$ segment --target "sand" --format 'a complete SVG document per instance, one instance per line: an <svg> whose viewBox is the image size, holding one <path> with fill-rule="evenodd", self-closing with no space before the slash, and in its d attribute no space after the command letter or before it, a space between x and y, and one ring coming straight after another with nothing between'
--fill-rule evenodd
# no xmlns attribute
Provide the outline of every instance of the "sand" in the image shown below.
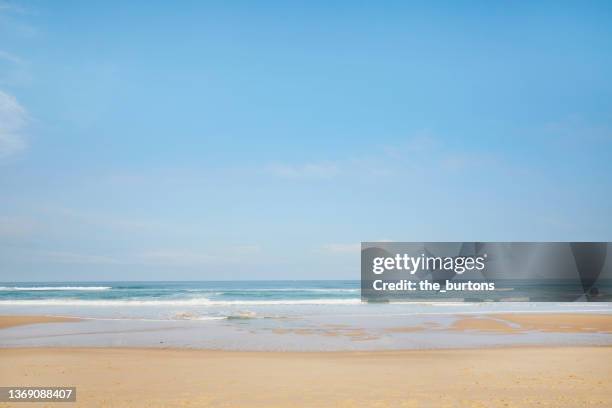
<svg viewBox="0 0 612 408"><path fill-rule="evenodd" d="M612 407L612 347L540 348L461 350L304 353L280 352L244 352L162 349L0 349L0 385L56 385L77 387L77 403L58 406L100 407L429 407ZM13 405L20 407L46 405L18 403Z"/></svg>
<svg viewBox="0 0 612 408"><path fill-rule="evenodd" d="M115 348L0 348L0 386L77 386L77 403L39 403L0 403L0 407L46 407L342 407L555 407L612 407L612 347L548 347L543 346L484 349L427 350L348 352L252 352L173 349ZM452 330L503 331L511 330L590 331L608 332L611 318L605 315L558 315L503 314L475 318L467 315L459 319ZM0 317L0 327L67 320L41 317Z"/></svg>
<svg viewBox="0 0 612 408"><path fill-rule="evenodd" d="M64 317L42 316L0 316L0 329L2 329L17 326L46 323L71 322L75 322L80 320L76 318Z"/></svg>
<svg viewBox="0 0 612 408"><path fill-rule="evenodd" d="M471 330L489 332L516 332L533 331L567 333L612 333L612 315L608 314L589 314L567 313L545 314L514 314L504 313L479 316L457 316L460 318L452 324L451 329L462 331Z"/></svg>

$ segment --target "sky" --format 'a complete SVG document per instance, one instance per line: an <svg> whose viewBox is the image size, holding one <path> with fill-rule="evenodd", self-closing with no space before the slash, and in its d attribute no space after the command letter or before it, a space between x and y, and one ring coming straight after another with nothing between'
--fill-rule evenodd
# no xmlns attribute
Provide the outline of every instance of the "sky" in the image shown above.
<svg viewBox="0 0 612 408"><path fill-rule="evenodd" d="M612 241L612 4L608 2L532 2L258 1L206 2L38 1L0 0L0 281L191 280L266 279L359 279L359 242L365 241Z"/></svg>

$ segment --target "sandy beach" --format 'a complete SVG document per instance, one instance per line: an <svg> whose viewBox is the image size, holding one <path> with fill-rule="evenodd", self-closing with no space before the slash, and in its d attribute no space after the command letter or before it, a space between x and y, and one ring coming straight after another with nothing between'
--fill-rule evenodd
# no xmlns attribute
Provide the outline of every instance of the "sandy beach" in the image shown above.
<svg viewBox="0 0 612 408"><path fill-rule="evenodd" d="M139 349L0 349L0 383L4 385L64 385L77 387L77 406L82 407L418 407L606 407L612 406L612 347L575 348L509 348L505 349L368 352L296 353ZM21 407L29 404L13 404Z"/></svg>
<svg viewBox="0 0 612 408"><path fill-rule="evenodd" d="M425 407L612 407L612 347L540 347L468 349L337 352L271 352L219 351L167 348L0 348L0 386L76 386L78 407ZM464 316L450 330L484 331L529 330L575 331L592 330L609 333L612 318L608 315L561 315L544 317L540 315L491 315L482 317ZM36 317L0 317L0 327L58 322L58 318ZM5 403L0 406L56 406L52 404Z"/></svg>

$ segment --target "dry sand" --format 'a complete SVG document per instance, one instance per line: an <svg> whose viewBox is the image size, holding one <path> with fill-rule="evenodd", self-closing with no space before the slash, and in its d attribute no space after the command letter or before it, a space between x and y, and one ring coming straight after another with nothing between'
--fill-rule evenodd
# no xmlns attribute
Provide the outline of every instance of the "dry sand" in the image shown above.
<svg viewBox="0 0 612 408"><path fill-rule="evenodd" d="M612 347L576 347L571 348L516 348L473 350L463 350L302 353L280 352L242 352L166 349L0 349L0 385L48 385L77 386L77 403L55 406L105 407L404 407L612 407ZM17 407L46 405L18 403Z"/></svg>

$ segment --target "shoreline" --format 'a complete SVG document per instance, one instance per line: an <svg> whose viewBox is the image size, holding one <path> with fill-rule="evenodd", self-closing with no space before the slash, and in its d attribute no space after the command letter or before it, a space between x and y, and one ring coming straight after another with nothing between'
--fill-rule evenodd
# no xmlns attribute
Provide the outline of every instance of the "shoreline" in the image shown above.
<svg viewBox="0 0 612 408"><path fill-rule="evenodd" d="M567 349L601 349L610 348L612 357L612 344L600 344L554 345L538 344L534 345L528 344L515 344L513 345L493 345L482 347L462 347L390 349L343 350L260 350L208 348L177 347L173 346L163 347L137 346L18 346L0 347L0 352L5 351L51 351L55 350L64 351L103 351L107 350L128 351L184 352L191 352L239 354L273 355L277 354L298 355L341 355L352 356L405 353L438 352L459 352L513 350L527 350L548 349L552 350Z"/></svg>
<svg viewBox="0 0 612 408"><path fill-rule="evenodd" d="M588 332L612 334L612 313L602 312L531 312L519 311L505 312L461 313L448 313L447 316L455 318L455 322L446 329L456 331L516 332L535 331L580 333ZM90 320L97 321L119 320L128 321L142 321L138 319L120 319L85 317L75 317L63 315L0 315L0 330L8 328L29 325L51 323L82 322ZM434 329L434 326L425 327L421 326L401 326L387 329L392 331L411 330L421 330ZM187 319L160 319L155 321L177 322L193 320ZM428 314L415 314L415 317L426 316Z"/></svg>
<svg viewBox="0 0 612 408"><path fill-rule="evenodd" d="M487 313L479 315L452 314L430 318L417 317L398 320L388 319L381 325L379 320L356 320L342 324L328 321L256 319L199 321L190 319L149 321L126 319L71 318L65 316L0 316L0 348L131 348L273 352L317 352L431 350L464 350L548 346L561 347L612 346L612 314L575 313L537 314L504 313L496 314Z"/></svg>

